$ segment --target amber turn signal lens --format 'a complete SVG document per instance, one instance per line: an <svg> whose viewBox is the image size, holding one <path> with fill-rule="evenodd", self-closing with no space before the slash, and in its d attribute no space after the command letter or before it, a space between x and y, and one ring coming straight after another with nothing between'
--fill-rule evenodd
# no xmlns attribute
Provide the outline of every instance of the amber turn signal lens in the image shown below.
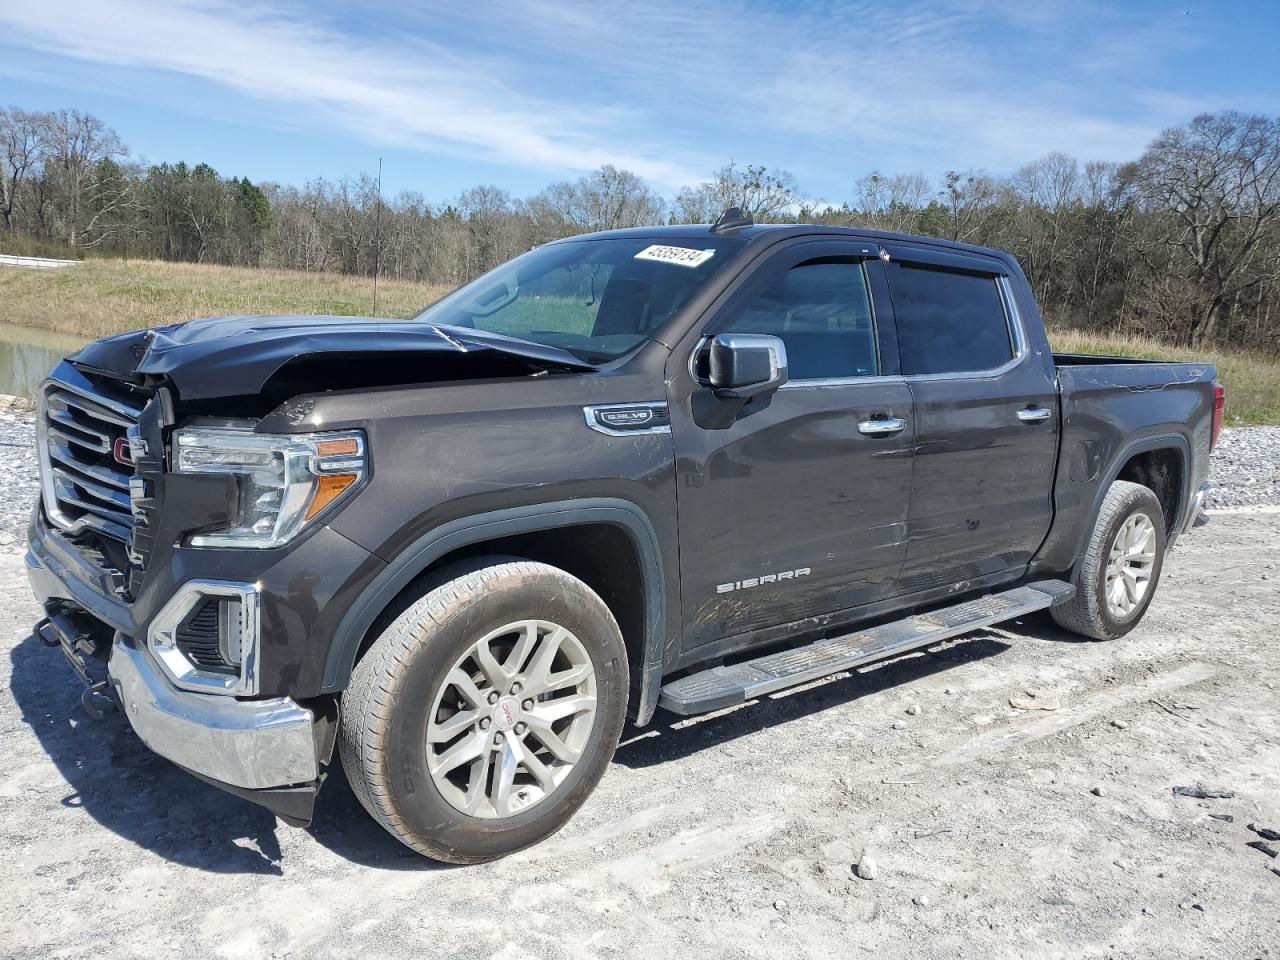
<svg viewBox="0 0 1280 960"><path fill-rule="evenodd" d="M349 474L341 475L326 475L318 477L316 489L311 503L307 511L305 519L309 521L331 503L356 482L358 476Z"/></svg>
<svg viewBox="0 0 1280 960"><path fill-rule="evenodd" d="M355 456L359 451L358 441L354 438L344 438L331 440L321 440L316 443L316 452L318 457L345 456Z"/></svg>

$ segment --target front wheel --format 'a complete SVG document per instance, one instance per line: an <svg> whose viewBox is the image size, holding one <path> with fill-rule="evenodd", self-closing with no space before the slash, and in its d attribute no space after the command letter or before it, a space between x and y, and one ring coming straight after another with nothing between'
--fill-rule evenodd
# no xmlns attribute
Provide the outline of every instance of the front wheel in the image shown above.
<svg viewBox="0 0 1280 960"><path fill-rule="evenodd" d="M1160 502L1149 487L1126 481L1115 481L1108 490L1099 513L1085 554L1080 563L1075 595L1071 602L1052 608L1052 616L1059 625L1070 631L1099 640L1118 639L1137 626L1149 606L1159 581L1166 544L1164 517Z"/></svg>
<svg viewBox="0 0 1280 960"><path fill-rule="evenodd" d="M339 755L360 803L395 837L426 856L455 863L475 863L500 857L536 843L559 829L581 805L605 772L623 728L627 691L627 659L620 631L606 604L587 585L559 569L540 563L491 557L441 574L435 587L398 616L357 664L344 703Z"/></svg>

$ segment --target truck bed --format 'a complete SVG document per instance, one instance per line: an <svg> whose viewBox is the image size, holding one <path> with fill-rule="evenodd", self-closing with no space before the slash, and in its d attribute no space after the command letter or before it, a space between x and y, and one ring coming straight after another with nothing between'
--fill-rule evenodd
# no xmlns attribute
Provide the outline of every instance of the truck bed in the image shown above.
<svg viewBox="0 0 1280 960"><path fill-rule="evenodd" d="M1061 407L1061 435L1059 461L1054 484L1055 519L1037 560L1047 570L1068 569L1084 547L1078 532L1087 529L1106 489L1129 458L1155 448L1177 450L1179 502L1168 505L1171 523L1167 533L1170 542L1176 539L1194 496L1208 476L1216 375L1213 364L1143 360L1119 357L1054 353Z"/></svg>
<svg viewBox="0 0 1280 960"><path fill-rule="evenodd" d="M1099 355L1060 353L1052 354L1055 366L1113 365L1147 365L1173 363L1169 361L1165 361L1106 355Z"/></svg>

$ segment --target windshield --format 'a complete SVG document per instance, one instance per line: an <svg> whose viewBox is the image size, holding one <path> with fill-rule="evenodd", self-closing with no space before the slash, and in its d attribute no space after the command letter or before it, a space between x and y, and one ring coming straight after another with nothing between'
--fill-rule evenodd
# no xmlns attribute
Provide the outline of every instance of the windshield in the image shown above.
<svg viewBox="0 0 1280 960"><path fill-rule="evenodd" d="M564 349L593 363L620 357L648 339L689 300L692 295L728 262L744 241L708 236L705 241L683 236L664 243L653 239L610 239L574 241L541 246L491 271L423 311L414 320L495 333Z"/></svg>

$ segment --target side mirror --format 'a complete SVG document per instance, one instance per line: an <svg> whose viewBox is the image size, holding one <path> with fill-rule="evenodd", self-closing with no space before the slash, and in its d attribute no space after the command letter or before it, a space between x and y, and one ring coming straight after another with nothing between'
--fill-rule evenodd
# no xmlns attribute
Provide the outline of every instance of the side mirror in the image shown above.
<svg viewBox="0 0 1280 960"><path fill-rule="evenodd" d="M721 334L712 339L709 350L709 381L716 397L747 399L775 390L788 381L788 368L785 344L778 337L759 334Z"/></svg>

